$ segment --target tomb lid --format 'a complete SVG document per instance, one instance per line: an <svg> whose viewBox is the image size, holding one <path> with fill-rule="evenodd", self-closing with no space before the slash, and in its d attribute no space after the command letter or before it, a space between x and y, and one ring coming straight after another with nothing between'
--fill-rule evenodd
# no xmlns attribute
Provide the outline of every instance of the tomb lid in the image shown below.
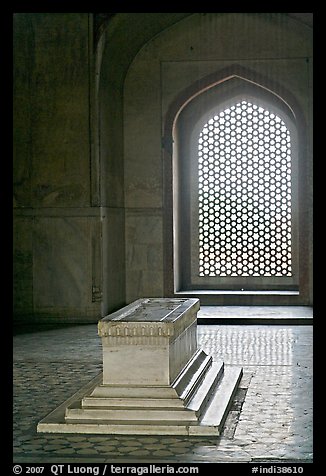
<svg viewBox="0 0 326 476"><path fill-rule="evenodd" d="M136 326L141 324L150 324L151 328L158 326L163 330L165 328L169 335L174 334L173 330L175 326L185 328L188 324L189 319L194 320L200 307L199 299L195 298L186 299L178 298L144 298L139 299L117 311L101 319L98 326L100 336L112 335L113 328L120 324L123 326ZM180 321L184 322L183 326Z"/></svg>

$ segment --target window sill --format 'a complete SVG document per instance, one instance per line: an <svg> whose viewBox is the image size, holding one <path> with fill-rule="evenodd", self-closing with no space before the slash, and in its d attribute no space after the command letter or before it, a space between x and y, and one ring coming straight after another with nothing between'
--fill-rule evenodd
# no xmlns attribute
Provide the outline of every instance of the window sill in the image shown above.
<svg viewBox="0 0 326 476"><path fill-rule="evenodd" d="M244 291L238 290L183 290L181 291L175 291L174 295L179 296L202 295L208 295L212 296L217 295L223 295L242 296L246 295L263 296L269 296L273 295L278 296L298 296L300 291L292 290L264 290L260 291L256 290L242 290Z"/></svg>

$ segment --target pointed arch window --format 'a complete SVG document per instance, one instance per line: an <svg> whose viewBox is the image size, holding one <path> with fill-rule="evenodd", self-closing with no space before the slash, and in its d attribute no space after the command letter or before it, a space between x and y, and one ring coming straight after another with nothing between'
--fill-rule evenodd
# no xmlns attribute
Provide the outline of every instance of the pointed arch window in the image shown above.
<svg viewBox="0 0 326 476"><path fill-rule="evenodd" d="M234 85L214 88L190 102L182 111L177 120L174 139L177 161L174 172L175 232L174 262L176 290L298 290L298 181L297 132L293 113L282 100L271 93L267 93L258 87Z"/></svg>

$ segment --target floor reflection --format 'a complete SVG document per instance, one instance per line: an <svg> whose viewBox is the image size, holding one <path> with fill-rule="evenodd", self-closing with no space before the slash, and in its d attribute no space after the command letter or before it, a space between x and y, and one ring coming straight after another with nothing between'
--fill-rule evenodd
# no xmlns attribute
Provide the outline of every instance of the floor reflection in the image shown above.
<svg viewBox="0 0 326 476"><path fill-rule="evenodd" d="M198 326L198 343L206 352L210 354L217 360L224 360L225 364L236 365L292 365L294 338L292 327L270 326L212 326Z"/></svg>
<svg viewBox="0 0 326 476"><path fill-rule="evenodd" d="M228 431L220 437L212 438L161 436L132 436L36 434L36 425L38 421L98 373L101 369L101 354L93 324L70 329L14 336L14 347L14 462L80 462L85 460L95 462L197 462L250 461L312 461L312 326L260 326L198 325L198 344L216 360L223 359L226 365L242 365L244 372L240 386L245 398L237 410L229 414Z"/></svg>

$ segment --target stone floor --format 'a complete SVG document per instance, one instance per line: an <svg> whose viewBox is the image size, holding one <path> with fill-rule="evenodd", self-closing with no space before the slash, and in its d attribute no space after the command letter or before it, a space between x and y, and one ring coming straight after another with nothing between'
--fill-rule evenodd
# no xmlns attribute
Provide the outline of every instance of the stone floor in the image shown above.
<svg viewBox="0 0 326 476"><path fill-rule="evenodd" d="M101 347L96 325L91 324L14 335L14 412L13 416L14 432L14 463L73 463L128 462L132 463L255 462L312 462L312 325L198 325L198 339L200 347L215 358L224 360L225 365L243 366L244 373L233 405L227 419L223 433L220 437L184 437L36 434L36 424L45 416L101 371Z"/></svg>

